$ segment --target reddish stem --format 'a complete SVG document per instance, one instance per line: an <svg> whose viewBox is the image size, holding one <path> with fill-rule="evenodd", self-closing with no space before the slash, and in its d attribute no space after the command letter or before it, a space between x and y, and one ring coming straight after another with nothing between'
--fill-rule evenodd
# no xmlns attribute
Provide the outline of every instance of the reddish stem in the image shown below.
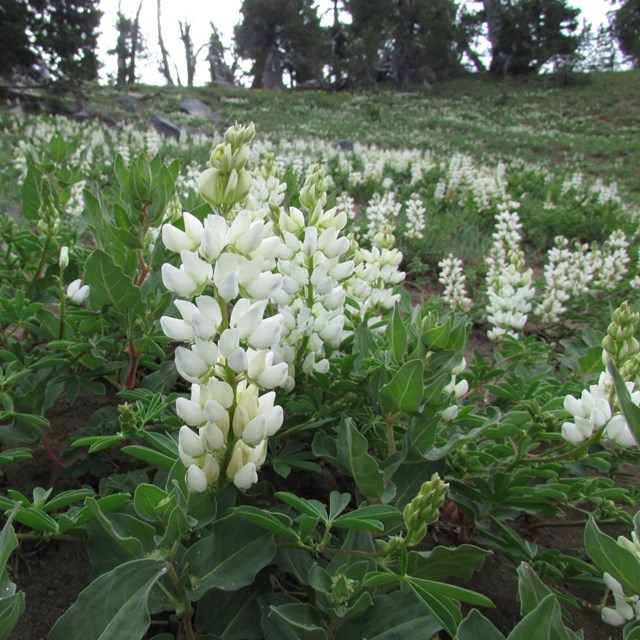
<svg viewBox="0 0 640 640"><path fill-rule="evenodd" d="M136 388L136 377L139 360L141 354L137 350L132 340L124 351L129 355L130 360L126 383L124 388L130 390Z"/></svg>

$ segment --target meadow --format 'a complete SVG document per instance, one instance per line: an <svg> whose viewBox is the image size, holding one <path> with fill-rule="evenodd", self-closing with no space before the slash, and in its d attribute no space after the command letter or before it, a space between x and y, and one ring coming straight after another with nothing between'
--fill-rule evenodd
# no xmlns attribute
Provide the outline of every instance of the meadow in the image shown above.
<svg viewBox="0 0 640 640"><path fill-rule="evenodd" d="M206 640L394 638L524 639L640 638L640 519L638 515L640 419L640 271L638 259L640 89L637 70L623 73L499 82L481 78L456 79L419 92L265 92L226 87L194 89L85 87L81 93L31 95L22 114L1 111L0 184L0 506L6 516L0 536L0 638ZM179 110L185 97L201 100L215 111L215 118L197 118ZM153 115L170 121L180 133L166 137L149 124Z"/></svg>

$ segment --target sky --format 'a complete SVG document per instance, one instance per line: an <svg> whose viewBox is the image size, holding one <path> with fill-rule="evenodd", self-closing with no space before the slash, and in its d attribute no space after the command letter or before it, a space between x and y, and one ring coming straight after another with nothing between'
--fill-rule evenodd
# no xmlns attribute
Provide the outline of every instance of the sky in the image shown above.
<svg viewBox="0 0 640 640"><path fill-rule="evenodd" d="M242 0L162 0L161 5L163 39L171 57L171 62L175 64L183 81L186 81L183 44L180 39L179 21L188 21L191 25L191 32L196 50L208 41L212 21L222 34L223 44L228 45L232 42L234 26L239 22ZM133 18L140 0L100 0L100 7L104 13L100 28L102 33L99 40L99 58L104 64L101 74L102 80L107 80L109 74L114 74L116 67L115 56L106 52L115 46L117 35L115 27L118 4L126 16ZM142 83L164 85L164 78L158 70L159 51L157 43L157 0L143 0L140 19L150 52L149 60L139 62L139 67ZM568 4L581 9L584 18L596 26L602 22L611 6L606 0L570 0ZM203 48L198 60L195 84L205 84L208 79L208 67L205 60L206 52ZM330 20L332 3L328 0L317 0L320 15L325 14Z"/></svg>

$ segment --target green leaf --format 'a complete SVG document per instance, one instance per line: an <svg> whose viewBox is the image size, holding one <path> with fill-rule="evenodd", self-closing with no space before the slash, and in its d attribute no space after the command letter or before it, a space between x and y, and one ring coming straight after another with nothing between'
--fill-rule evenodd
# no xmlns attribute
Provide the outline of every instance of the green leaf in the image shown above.
<svg viewBox="0 0 640 640"><path fill-rule="evenodd" d="M412 580L408 580L408 584L413 592L419 599L430 613L444 628L452 637L455 636L457 625L461 619L461 613L456 603L447 596L437 591L435 592L428 588L425 588L420 584Z"/></svg>
<svg viewBox="0 0 640 640"><path fill-rule="evenodd" d="M279 536L296 542L300 540L296 531L290 527L292 520L284 514L272 512L249 505L233 508L232 513L241 517L264 529L266 529Z"/></svg>
<svg viewBox="0 0 640 640"><path fill-rule="evenodd" d="M113 541L129 555L135 558L141 558L144 554L144 547L141 538L148 539L150 534L152 539L156 532L152 527L132 517L125 514L118 514L120 519L114 521L106 517L100 508L100 505L92 498L87 498L86 504L98 522ZM131 535L137 529L138 535Z"/></svg>
<svg viewBox="0 0 640 640"><path fill-rule="evenodd" d="M329 511L329 518L332 522L340 515L348 505L352 497L350 493L342 493L335 491L330 492Z"/></svg>
<svg viewBox="0 0 640 640"><path fill-rule="evenodd" d="M338 442L339 459L351 474L355 481L358 488L368 500L381 498L385 491L385 477L376 460L368 452L368 440L356 428L352 419L343 417L339 427Z"/></svg>
<svg viewBox="0 0 640 640"><path fill-rule="evenodd" d="M458 577L468 581L474 572L480 570L487 556L491 555L491 552L469 544L465 544L457 547L436 546L433 550L424 552L410 551L408 557L407 573L416 577L427 577L434 580L438 580L449 577Z"/></svg>
<svg viewBox="0 0 640 640"><path fill-rule="evenodd" d="M399 411L410 413L419 411L422 401L424 389L424 366L422 360L414 359L404 364L391 380L380 389L380 400L384 413L389 414Z"/></svg>
<svg viewBox="0 0 640 640"><path fill-rule="evenodd" d="M613 379L617 395L625 420L631 431L637 446L640 446L640 407L636 406L631 399L629 391L613 362L610 360L608 364L609 371Z"/></svg>
<svg viewBox="0 0 640 640"><path fill-rule="evenodd" d="M107 305L122 313L132 311L138 315L144 314L145 309L140 290L113 260L107 253L97 249L90 255L85 264L85 275L84 280L86 284L90 285L90 299L91 305L95 310Z"/></svg>
<svg viewBox="0 0 640 640"><path fill-rule="evenodd" d="M396 363L401 363L407 350L408 342L407 343L408 334L399 310L399 304L394 307L391 319L387 327L386 333L390 344L393 357Z"/></svg>
<svg viewBox="0 0 640 640"><path fill-rule="evenodd" d="M5 640L14 628L25 609L25 595L22 591L9 596L0 598L0 639Z"/></svg>
<svg viewBox="0 0 640 640"><path fill-rule="evenodd" d="M518 589L520 604L520 612L523 617L535 609L548 595L552 594L551 590L542 582L530 565L522 561L517 570L518 578Z"/></svg>
<svg viewBox="0 0 640 640"><path fill-rule="evenodd" d="M150 464L164 468L171 469L175 463L176 459L142 445L129 445L122 448L122 452L134 458L139 459Z"/></svg>
<svg viewBox="0 0 640 640"><path fill-rule="evenodd" d="M84 590L80 594L77 600L62 616L56 623L50 633L49 640L135 640L143 637L149 625L150 618L147 605L149 593L158 580L168 571L167 562L148 558L128 562L99 577Z"/></svg>
<svg viewBox="0 0 640 640"><path fill-rule="evenodd" d="M270 563L275 556L276 548L272 535L232 515L214 523L211 528L212 533L196 543L188 549L183 559L190 598L197 601L211 588L215 588L232 591L246 586L252 582L259 571Z"/></svg>
<svg viewBox="0 0 640 640"><path fill-rule="evenodd" d="M15 514L15 520L25 525L38 532L51 533L58 533L58 526L55 520L49 516L42 510L36 507L23 507Z"/></svg>
<svg viewBox="0 0 640 640"><path fill-rule="evenodd" d="M587 553L603 572L608 572L622 584L626 593L631 594L640 594L640 564L633 554L619 545L614 539L599 530L594 519L590 516L585 528L584 542Z"/></svg>
<svg viewBox="0 0 640 640"><path fill-rule="evenodd" d="M552 635L552 626L554 616L561 616L560 608L554 595L549 595L532 611L520 621L509 635L507 640L556 640L557 636Z"/></svg>
<svg viewBox="0 0 640 640"><path fill-rule="evenodd" d="M142 518L149 521L162 521L162 514L165 513L172 503L167 494L163 489L154 485L144 483L137 486L134 496L134 508L137 514Z"/></svg>
<svg viewBox="0 0 640 640"><path fill-rule="evenodd" d="M40 216L39 211L41 203L40 186L41 173L32 166L30 166L22 186L22 214L26 220L37 221Z"/></svg>
<svg viewBox="0 0 640 640"><path fill-rule="evenodd" d="M325 506L317 500L309 500L299 497L294 494L286 492L276 492L275 496L301 513L318 519L324 523L328 522L329 518Z"/></svg>
<svg viewBox="0 0 640 640"><path fill-rule="evenodd" d="M506 640L505 636L485 617L474 608L461 623L458 628L456 640Z"/></svg>
<svg viewBox="0 0 640 640"><path fill-rule="evenodd" d="M1 468L7 465L28 460L32 458L32 454L29 449L20 447L21 448L8 449L0 453L0 468Z"/></svg>
<svg viewBox="0 0 640 640"><path fill-rule="evenodd" d="M268 572L259 576L252 584L236 591L224 591L217 589L212 589L205 594L198 604L195 621L197 630L212 634L222 640L260 640L264 637L260 621L260 611L257 600L262 595L271 591L271 586Z"/></svg>
<svg viewBox="0 0 640 640"><path fill-rule="evenodd" d="M95 491L88 487L86 488L64 491L51 499L43 506L43 510L49 513L70 505L95 495Z"/></svg>
<svg viewBox="0 0 640 640"><path fill-rule="evenodd" d="M465 588L450 584L415 577L411 576L407 576L408 583L413 587L417 587L423 591L427 591L433 594L441 595L473 605L493 608L495 606L491 600L483 595Z"/></svg>
<svg viewBox="0 0 640 640"><path fill-rule="evenodd" d="M389 594L374 598L372 607L356 617L339 624L335 634L335 640L397 640L402 639L411 640L432 638L442 627L433 617L425 613L423 605L411 594L403 594L399 591L395 591Z"/></svg>
<svg viewBox="0 0 640 640"><path fill-rule="evenodd" d="M327 640L327 635L326 626L319 611L309 604L296 603L277 606L271 606L268 618L293 633L295 637L301 640Z"/></svg>

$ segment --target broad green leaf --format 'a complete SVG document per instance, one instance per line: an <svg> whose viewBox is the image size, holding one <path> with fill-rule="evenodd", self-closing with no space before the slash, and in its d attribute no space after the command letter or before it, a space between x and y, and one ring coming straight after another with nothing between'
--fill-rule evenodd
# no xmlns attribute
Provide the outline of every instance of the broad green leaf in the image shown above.
<svg viewBox="0 0 640 640"><path fill-rule="evenodd" d="M77 600L62 616L56 623L50 633L48 640L137 640L143 637L149 625L150 618L147 605L149 593L158 580L168 571L168 565L164 561L146 558L128 562L99 577L84 590L80 594Z"/></svg>
<svg viewBox="0 0 640 640"><path fill-rule="evenodd" d="M98 522L113 541L130 556L137 558L141 558L145 553L143 541L152 540L155 533L155 529L149 525L133 517L126 514L115 514L108 518L102 511L98 503L92 498L88 498L85 502Z"/></svg>
<svg viewBox="0 0 640 640"><path fill-rule="evenodd" d="M506 640L505 636L485 617L474 608L460 624L457 631L456 640Z"/></svg>
<svg viewBox="0 0 640 640"><path fill-rule="evenodd" d="M144 305L140 290L132 281L131 277L125 274L121 268L115 264L111 256L98 249L90 255L85 264L85 273L84 280L86 284L90 285L90 299L91 305L95 310L107 305L122 313L132 311L141 316L144 312Z"/></svg>
<svg viewBox="0 0 640 640"><path fill-rule="evenodd" d="M415 551L409 551L408 558L407 573L412 576L423 577L433 580L438 580L449 577L458 577L468 581L474 572L480 570L487 556L491 555L491 552L469 544L465 544L457 547L436 546L433 550L423 552Z"/></svg>
<svg viewBox="0 0 640 640"><path fill-rule="evenodd" d="M518 589L520 604L520 612L523 617L535 609L548 595L553 594L550 590L540 579L528 563L522 562L517 569L518 579Z"/></svg>
<svg viewBox="0 0 640 640"><path fill-rule="evenodd" d="M299 541L299 537L295 530L291 528L292 520L284 514L272 512L249 505L233 508L232 513L241 517L281 537L294 541Z"/></svg>
<svg viewBox="0 0 640 640"><path fill-rule="evenodd" d="M0 534L0 574L4 571L8 559L13 551L18 545L18 541L11 523L20 508L20 504L16 504L8 515L5 523Z"/></svg>
<svg viewBox="0 0 640 640"><path fill-rule="evenodd" d="M624 416L627 424L633 435L636 445L640 446L640 407L636 406L631 399L629 391L613 362L609 360L608 367L609 371L613 378L617 396Z"/></svg>
<svg viewBox="0 0 640 640"><path fill-rule="evenodd" d="M196 543L188 549L183 559L189 595L192 600L199 600L211 587L231 591L236 590L251 584L258 572L270 563L275 555L276 549L273 536L235 516L229 516L214 523L211 528L212 533Z"/></svg>
<svg viewBox="0 0 640 640"><path fill-rule="evenodd" d="M262 595L271 591L271 586L268 573L258 575L254 583L236 591L225 591L217 589L213 589L207 592L198 603L195 621L196 629L214 635L222 640L260 640L264 637L260 621L260 611L257 600Z"/></svg>
<svg viewBox="0 0 640 640"><path fill-rule="evenodd" d="M42 508L45 512L52 512L77 502L91 496L95 496L95 491L90 487L85 488L65 491L51 498Z"/></svg>
<svg viewBox="0 0 640 640"><path fill-rule="evenodd" d="M14 628L25 610L25 596L24 592L18 592L6 597L0 597L0 640L5 640Z"/></svg>
<svg viewBox="0 0 640 640"><path fill-rule="evenodd" d="M279 625L290 631L300 640L326 640L328 636L325 624L320 613L311 604L296 603L277 606L271 606L268 617Z"/></svg>
<svg viewBox="0 0 640 640"><path fill-rule="evenodd" d="M41 203L40 186L40 181L41 175L39 171L30 165L22 185L22 214L26 220L30 220L34 221L39 220L40 216L39 211Z"/></svg>
<svg viewBox="0 0 640 640"><path fill-rule="evenodd" d="M553 595L549 595L532 611L520 621L509 635L507 640L556 640L556 636L552 635L552 626L554 616L561 616L560 609L556 599Z"/></svg>
<svg viewBox="0 0 640 640"><path fill-rule="evenodd" d="M142 518L149 521L162 521L162 514L171 506L171 502L168 498L168 494L158 486L144 483L137 486L134 496L134 507L137 514Z"/></svg>
<svg viewBox="0 0 640 640"><path fill-rule="evenodd" d="M421 360L416 359L405 363L389 382L380 389L380 401L385 414L391 414L398 411L410 413L419 411L422 401L424 389L424 366Z"/></svg>
<svg viewBox="0 0 640 640"><path fill-rule="evenodd" d="M390 344L393 357L396 363L401 363L407 350L408 344L407 340L408 336L407 331L400 313L398 304L394 308L391 319L387 327L386 333Z"/></svg>
<svg viewBox="0 0 640 640"><path fill-rule="evenodd" d="M338 442L339 460L351 474L355 481L358 488L369 501L373 498L377 501L385 493L385 477L376 460L368 452L368 442L365 436L358 431L352 419L348 418L343 418L340 424L338 435Z"/></svg>
<svg viewBox="0 0 640 640"><path fill-rule="evenodd" d="M456 628L462 617L458 606L451 598L439 592L433 592L430 588L425 588L420 584L412 580L407 582L412 590L429 612L444 628L452 637L455 636Z"/></svg>
<svg viewBox="0 0 640 640"><path fill-rule="evenodd" d="M640 594L640 564L632 553L618 545L614 539L599 530L594 519L590 517L585 527L584 542L587 553L603 572L608 572L622 584L626 593L633 594Z"/></svg>
<svg viewBox="0 0 640 640"><path fill-rule="evenodd" d="M418 600L411 594L402 594L399 590L373 599L373 606L356 617L340 623L335 634L335 640L358 640L363 639L372 640L425 639L433 637L442 627L433 617L425 613L424 608Z"/></svg>

